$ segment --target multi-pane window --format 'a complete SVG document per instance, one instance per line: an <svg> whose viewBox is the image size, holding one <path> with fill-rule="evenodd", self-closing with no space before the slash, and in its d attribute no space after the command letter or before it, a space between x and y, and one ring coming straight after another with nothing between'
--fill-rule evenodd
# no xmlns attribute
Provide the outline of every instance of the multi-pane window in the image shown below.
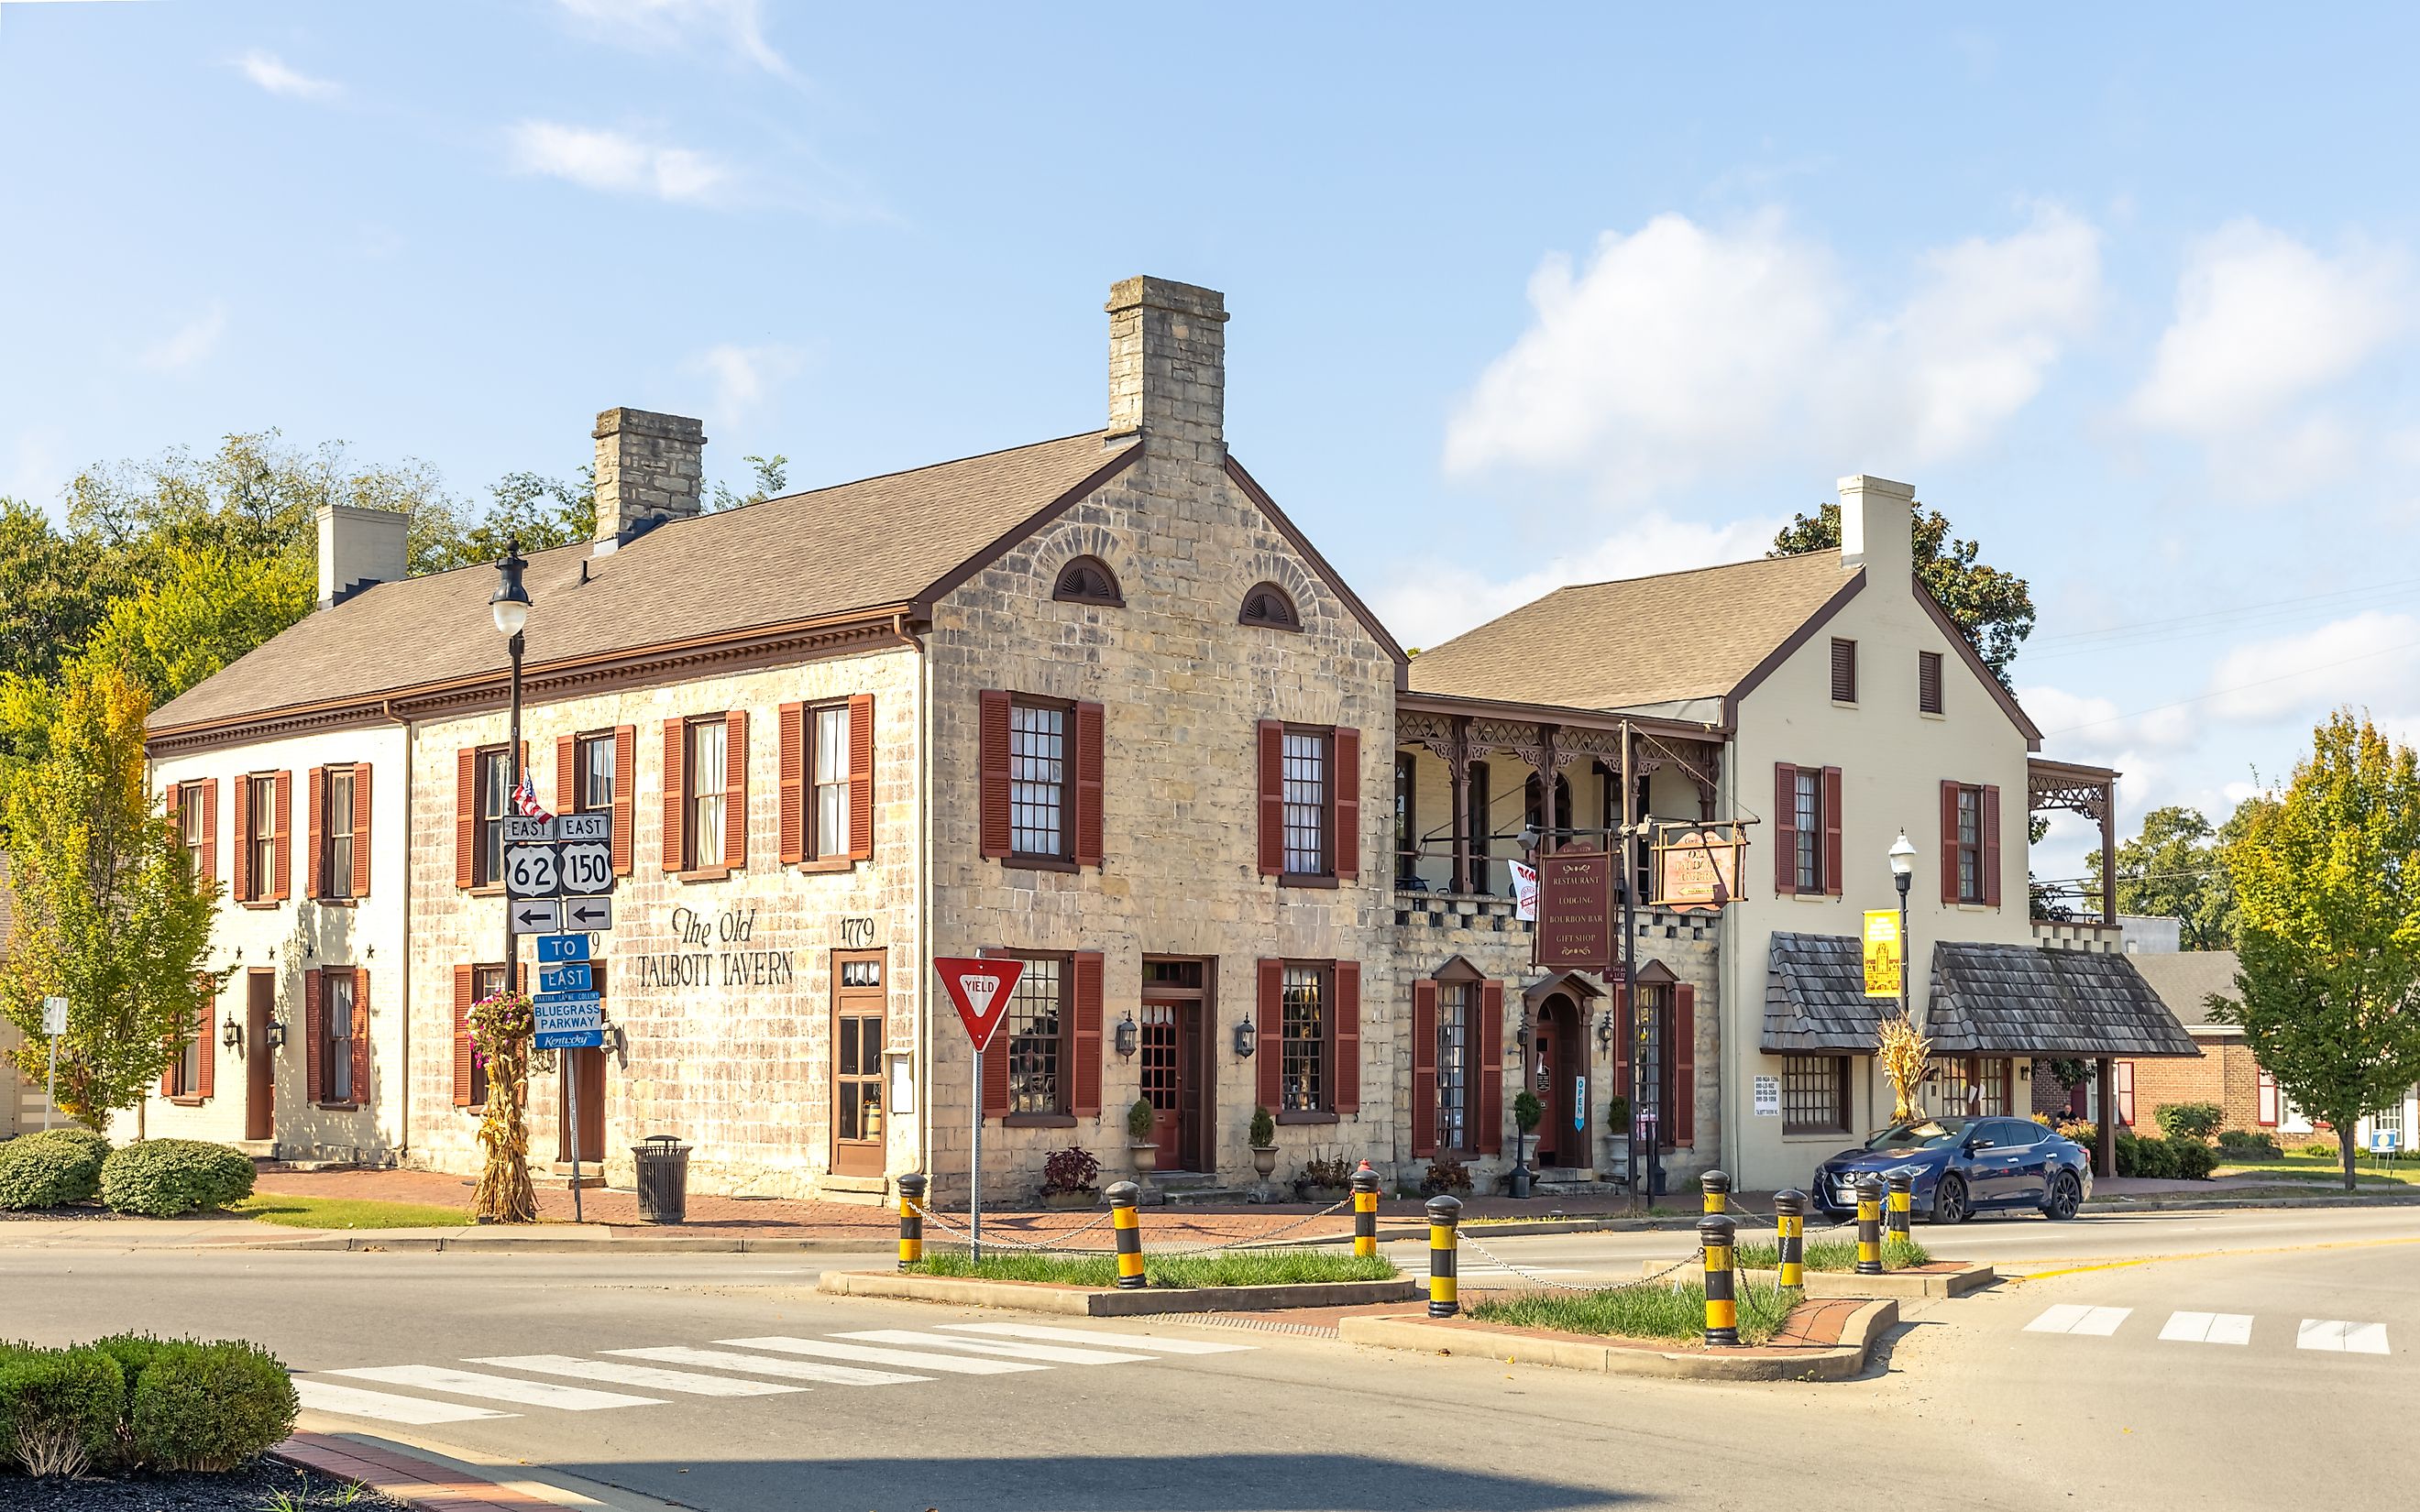
<svg viewBox="0 0 2420 1512"><path fill-rule="evenodd" d="M845 703L814 709L811 713L812 854L816 859L846 856L849 848L849 766L848 760L849 709Z"/></svg>
<svg viewBox="0 0 2420 1512"><path fill-rule="evenodd" d="M690 721L686 730L687 749L684 760L684 780L687 786L684 835L688 854L684 870L705 870L724 864L724 838L728 804L727 722L721 715Z"/></svg>
<svg viewBox="0 0 2420 1512"><path fill-rule="evenodd" d="M1178 1041L1175 1007L1167 1004L1144 1003L1138 1011L1140 1032L1140 1089L1143 1098L1159 1113L1176 1112L1178 1104Z"/></svg>
<svg viewBox="0 0 2420 1512"><path fill-rule="evenodd" d="M1282 792L1283 869L1290 875L1324 875L1329 871L1327 825L1329 775L1329 736L1326 732L1286 730L1282 737Z"/></svg>
<svg viewBox="0 0 2420 1512"><path fill-rule="evenodd" d="M1986 901L1985 877L1982 859L1982 789L1962 786L1956 789L1956 862L1959 902L1978 904Z"/></svg>
<svg viewBox="0 0 2420 1512"><path fill-rule="evenodd" d="M1839 1056L1785 1057L1783 1081L1784 1134L1840 1133L1849 1129L1849 1082L1847 1058Z"/></svg>
<svg viewBox="0 0 2420 1512"><path fill-rule="evenodd" d="M479 749L475 758L478 837L473 877L474 886L499 885L504 881L504 821L508 814L513 782L510 755L506 748L499 747Z"/></svg>
<svg viewBox="0 0 2420 1512"><path fill-rule="evenodd" d="M862 1000L867 1011L854 1012L846 1003L836 1017L837 1036L836 1095L839 1139L862 1141L879 1138L882 1134L884 1021L878 995ZM839 988L845 993L880 989L882 964L878 959L865 958L839 961Z"/></svg>
<svg viewBox="0 0 2420 1512"><path fill-rule="evenodd" d="M1655 1138L1658 1146L1669 1146L1673 1140L1665 1071L1666 1047L1668 1041L1662 987L1642 985L1638 990L1636 1072L1638 1081L1634 1104L1634 1121L1639 1114L1652 1115L1655 1120Z"/></svg>
<svg viewBox="0 0 2420 1512"><path fill-rule="evenodd" d="M1992 1117L2009 1112L2012 1061L1998 1057L1957 1057L1932 1061L1919 1097L1925 1111L1935 1116Z"/></svg>
<svg viewBox="0 0 2420 1512"><path fill-rule="evenodd" d="M275 889L275 842L277 828L277 779L272 774L243 779L250 785L250 832L243 841L250 850L250 897L255 900L271 897Z"/></svg>
<svg viewBox="0 0 2420 1512"><path fill-rule="evenodd" d="M195 1098L201 1096L200 1080L201 1037L211 1032L209 1000L205 999L197 1016L197 1025L182 1042L171 1080L172 1097Z"/></svg>
<svg viewBox="0 0 2420 1512"><path fill-rule="evenodd" d="M1940 714L1944 712L1943 686L1943 658L1940 653L1928 651L1918 653L1918 691L1920 711L1927 714Z"/></svg>
<svg viewBox="0 0 2420 1512"><path fill-rule="evenodd" d="M1466 815L1466 832L1468 837L1472 862L1471 887L1479 894L1492 894L1492 874L1490 857L1492 851L1492 788L1491 768L1483 759L1471 762L1467 780L1467 806Z"/></svg>
<svg viewBox="0 0 2420 1512"><path fill-rule="evenodd" d="M205 788L203 783L185 783L178 789L178 838L190 862L198 873L208 838Z"/></svg>
<svg viewBox="0 0 2420 1512"><path fill-rule="evenodd" d="M1441 1150L1459 1151L1473 1149L1471 1103L1474 1082L1471 1062L1476 1037L1478 984L1466 981L1439 982L1437 1012L1436 1079L1437 1093L1436 1143Z"/></svg>
<svg viewBox="0 0 2420 1512"><path fill-rule="evenodd" d="M353 896L354 856L356 841L355 781L352 767L327 768L322 777L322 804L321 827L323 855L319 861L323 898L349 899Z"/></svg>
<svg viewBox="0 0 2420 1512"><path fill-rule="evenodd" d="M1823 891L1823 820L1821 796L1821 770L1812 768L1797 768L1793 777L1796 889L1803 892Z"/></svg>
<svg viewBox="0 0 2420 1512"><path fill-rule="evenodd" d="M580 736L575 748L576 779L573 794L575 812L610 812L613 805L616 776L616 743L612 733Z"/></svg>
<svg viewBox="0 0 2420 1512"><path fill-rule="evenodd" d="M1327 1095L1326 970L1321 967L1288 965L1283 971L1280 1013L1280 1075L1282 1112L1323 1112Z"/></svg>
<svg viewBox="0 0 2420 1512"><path fill-rule="evenodd" d="M1068 854L1068 710L1063 706L1016 702L1010 711L1010 777L1011 848L1016 855L1062 858Z"/></svg>
<svg viewBox="0 0 2420 1512"><path fill-rule="evenodd" d="M323 1040L321 1060L322 1102L333 1103L354 1103L352 1039L353 1041L356 977L350 968L325 971L322 975L322 1013Z"/></svg>
<svg viewBox="0 0 2420 1512"><path fill-rule="evenodd" d="M1055 1115L1067 1112L1064 1041L1068 1017L1066 996L1069 977L1060 957L1027 958L1001 1026L1009 1046L1009 1113Z"/></svg>

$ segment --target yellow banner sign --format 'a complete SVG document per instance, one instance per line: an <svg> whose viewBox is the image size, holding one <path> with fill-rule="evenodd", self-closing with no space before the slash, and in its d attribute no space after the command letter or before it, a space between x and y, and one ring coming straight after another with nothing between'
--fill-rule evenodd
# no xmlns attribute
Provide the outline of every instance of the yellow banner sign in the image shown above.
<svg viewBox="0 0 2420 1512"><path fill-rule="evenodd" d="M1864 995L1870 998L1897 998L1900 995L1902 953L1899 914L1894 910L1876 910L1864 913Z"/></svg>

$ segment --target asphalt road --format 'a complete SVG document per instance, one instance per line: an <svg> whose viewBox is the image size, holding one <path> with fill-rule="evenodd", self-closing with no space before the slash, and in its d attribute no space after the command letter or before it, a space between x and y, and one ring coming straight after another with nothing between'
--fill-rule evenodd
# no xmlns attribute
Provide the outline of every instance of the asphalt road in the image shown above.
<svg viewBox="0 0 2420 1512"><path fill-rule="evenodd" d="M256 1337L281 1353L324 1403L452 1421L318 1414L313 1423L569 1474L613 1505L677 1504L730 1512L1124 1509L1156 1512L1680 1507L2068 1506L2098 1500L2202 1509L2389 1505L2409 1493L2402 1431L2419 1394L2419 1209L2087 1218L2071 1226L1993 1221L1925 1235L1943 1253L2007 1260L2037 1274L1987 1294L1914 1308L1884 1370L1838 1385L1730 1386L1620 1381L1479 1361L1357 1350L1330 1339L1202 1324L1042 1319L826 1298L811 1290L814 1271L842 1257L0 1251L0 1335L56 1342L128 1327ZM1635 1275L1639 1259L1686 1242L1670 1234L1504 1238L1489 1247L1526 1267ZM1080 1333L1088 1341L965 1329L1000 1323Z"/></svg>

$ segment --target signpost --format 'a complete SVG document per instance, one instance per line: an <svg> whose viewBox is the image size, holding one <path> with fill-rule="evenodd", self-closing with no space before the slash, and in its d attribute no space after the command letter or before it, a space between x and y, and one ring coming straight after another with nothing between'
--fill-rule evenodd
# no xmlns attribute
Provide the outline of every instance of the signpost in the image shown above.
<svg viewBox="0 0 2420 1512"><path fill-rule="evenodd" d="M541 966L567 963L584 963L591 960L591 942L585 932L566 934L539 935L535 943L537 960Z"/></svg>
<svg viewBox="0 0 2420 1512"><path fill-rule="evenodd" d="M1896 999L1900 995L1902 969L1899 914L1894 910L1869 910L1864 913L1863 964L1864 997Z"/></svg>
<svg viewBox="0 0 2420 1512"><path fill-rule="evenodd" d="M971 1257L980 1261L980 1157L983 1119L983 1060L985 1050L999 1029L1024 968L1024 962L1011 958L936 957L934 965L970 1036L973 1050L970 1104L971 1116L970 1216Z"/></svg>
<svg viewBox="0 0 2420 1512"><path fill-rule="evenodd" d="M613 864L611 814L591 812L547 817L506 816L504 863L511 933L537 936L538 991L533 997L535 1050L602 1049L604 1003L596 989L590 935L612 928L611 894L617 885ZM578 1073L567 1063L562 1070L575 1222L582 1218Z"/></svg>
<svg viewBox="0 0 2420 1512"><path fill-rule="evenodd" d="M44 999L43 1005L45 1035L48 1041L49 1068L44 1123L45 1132L51 1128L55 1103L56 1040L68 1030L69 999L63 996L51 996Z"/></svg>

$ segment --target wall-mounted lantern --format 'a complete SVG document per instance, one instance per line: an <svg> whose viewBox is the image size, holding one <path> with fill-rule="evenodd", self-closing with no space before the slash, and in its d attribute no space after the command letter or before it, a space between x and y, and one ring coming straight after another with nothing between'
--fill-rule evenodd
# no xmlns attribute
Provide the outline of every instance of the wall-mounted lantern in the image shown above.
<svg viewBox="0 0 2420 1512"><path fill-rule="evenodd" d="M1255 1053L1257 1031L1252 1020L1247 1016L1234 1026L1234 1053L1237 1057L1249 1058Z"/></svg>
<svg viewBox="0 0 2420 1512"><path fill-rule="evenodd" d="M1139 1026L1130 1010L1122 1021L1115 1026L1113 1038L1116 1053L1125 1057L1131 1057L1139 1049Z"/></svg>
<svg viewBox="0 0 2420 1512"><path fill-rule="evenodd" d="M231 1051L236 1050L241 1044L242 1031L230 1010L222 1027L221 1042L224 1047Z"/></svg>
<svg viewBox="0 0 2420 1512"><path fill-rule="evenodd" d="M286 1041L286 1025L282 1020L272 1019L266 1025L268 1046L271 1051L282 1050Z"/></svg>

